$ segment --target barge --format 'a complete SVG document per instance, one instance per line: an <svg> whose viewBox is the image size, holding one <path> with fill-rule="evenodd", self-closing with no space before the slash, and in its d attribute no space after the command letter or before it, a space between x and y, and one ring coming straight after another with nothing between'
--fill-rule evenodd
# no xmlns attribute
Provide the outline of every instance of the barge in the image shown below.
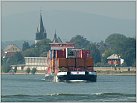
<svg viewBox="0 0 137 103"><path fill-rule="evenodd" d="M96 82L97 76L96 71L94 71L93 64L93 59L90 54L90 52L89 50L85 50L74 48L74 47L71 43L67 44L69 43L62 44L64 43L56 43L52 44L51 45L51 51L50 49L47 55L47 58L48 68L45 75L45 79L53 77L52 80L54 80L56 82L62 82L66 81L67 82L79 81ZM58 46L60 47L57 47Z"/></svg>

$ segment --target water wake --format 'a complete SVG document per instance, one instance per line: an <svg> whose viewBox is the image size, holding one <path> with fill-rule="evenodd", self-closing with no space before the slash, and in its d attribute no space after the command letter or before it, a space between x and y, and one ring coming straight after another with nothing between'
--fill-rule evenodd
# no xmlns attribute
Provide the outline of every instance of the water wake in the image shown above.
<svg viewBox="0 0 137 103"><path fill-rule="evenodd" d="M14 96L12 97L17 96L35 96L33 97L38 96L84 96L82 95L87 96L132 96L130 97L135 96L137 95L135 94L131 94L117 93L101 93L87 94L75 94L67 93L69 94L65 93L50 93L52 94L40 95L26 95L22 94L12 95L4 95L1 97L9 97Z"/></svg>
<svg viewBox="0 0 137 103"><path fill-rule="evenodd" d="M17 102L21 102L25 101L32 102L36 101L39 102L65 102L63 101L72 102L76 102L74 101L81 102L100 102L104 101L105 103L105 101L114 102L118 101L121 102L123 101L128 102L135 102L136 94L132 94L116 93L102 93L86 94L78 94L56 93L50 93L52 94L38 95L25 95L21 94L13 95L3 95L2 97L2 101L7 102L11 102L12 100L12 102L16 101Z"/></svg>

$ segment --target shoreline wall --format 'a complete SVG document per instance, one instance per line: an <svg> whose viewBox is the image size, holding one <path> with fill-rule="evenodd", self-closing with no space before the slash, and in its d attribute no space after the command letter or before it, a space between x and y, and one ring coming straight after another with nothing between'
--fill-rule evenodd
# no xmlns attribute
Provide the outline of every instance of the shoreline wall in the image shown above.
<svg viewBox="0 0 137 103"><path fill-rule="evenodd" d="M94 70L97 71L136 71L136 67L115 67L117 68L113 67L94 67Z"/></svg>

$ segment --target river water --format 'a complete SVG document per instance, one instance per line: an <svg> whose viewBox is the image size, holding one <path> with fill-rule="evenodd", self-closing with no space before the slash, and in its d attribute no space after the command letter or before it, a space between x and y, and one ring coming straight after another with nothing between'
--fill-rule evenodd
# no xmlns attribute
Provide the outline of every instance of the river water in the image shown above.
<svg viewBox="0 0 137 103"><path fill-rule="evenodd" d="M72 83L60 82L54 83L56 82L49 82L45 80L44 79L44 75L37 75L39 74L33 75L13 75L3 74L5 75L1 75L1 101L4 102L109 102L135 102L136 100L136 76L98 76L97 78L97 82L92 82L88 83L80 82Z"/></svg>

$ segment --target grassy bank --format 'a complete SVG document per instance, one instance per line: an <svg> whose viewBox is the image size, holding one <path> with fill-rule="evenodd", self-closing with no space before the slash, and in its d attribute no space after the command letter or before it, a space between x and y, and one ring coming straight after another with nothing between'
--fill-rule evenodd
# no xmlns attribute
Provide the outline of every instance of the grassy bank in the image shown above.
<svg viewBox="0 0 137 103"><path fill-rule="evenodd" d="M103 70L99 69L95 69L97 73L97 75L136 75L136 71L134 70L129 71L124 69L125 70L120 70L106 69L107 70L101 69ZM17 70L17 72L13 74L28 74L29 73L25 73L27 72L23 70ZM43 70L39 70L34 74L43 74L44 76L45 72L44 70ZM13 73L1 73L4 74L11 74ZM30 72L29 74L31 74Z"/></svg>
<svg viewBox="0 0 137 103"><path fill-rule="evenodd" d="M136 72L134 71L130 71L118 72L106 71L97 71L97 75L136 75Z"/></svg>
<svg viewBox="0 0 137 103"><path fill-rule="evenodd" d="M98 76L99 75L136 75L136 68L134 67L115 67L117 68L111 67L94 67L94 70L97 71Z"/></svg>

